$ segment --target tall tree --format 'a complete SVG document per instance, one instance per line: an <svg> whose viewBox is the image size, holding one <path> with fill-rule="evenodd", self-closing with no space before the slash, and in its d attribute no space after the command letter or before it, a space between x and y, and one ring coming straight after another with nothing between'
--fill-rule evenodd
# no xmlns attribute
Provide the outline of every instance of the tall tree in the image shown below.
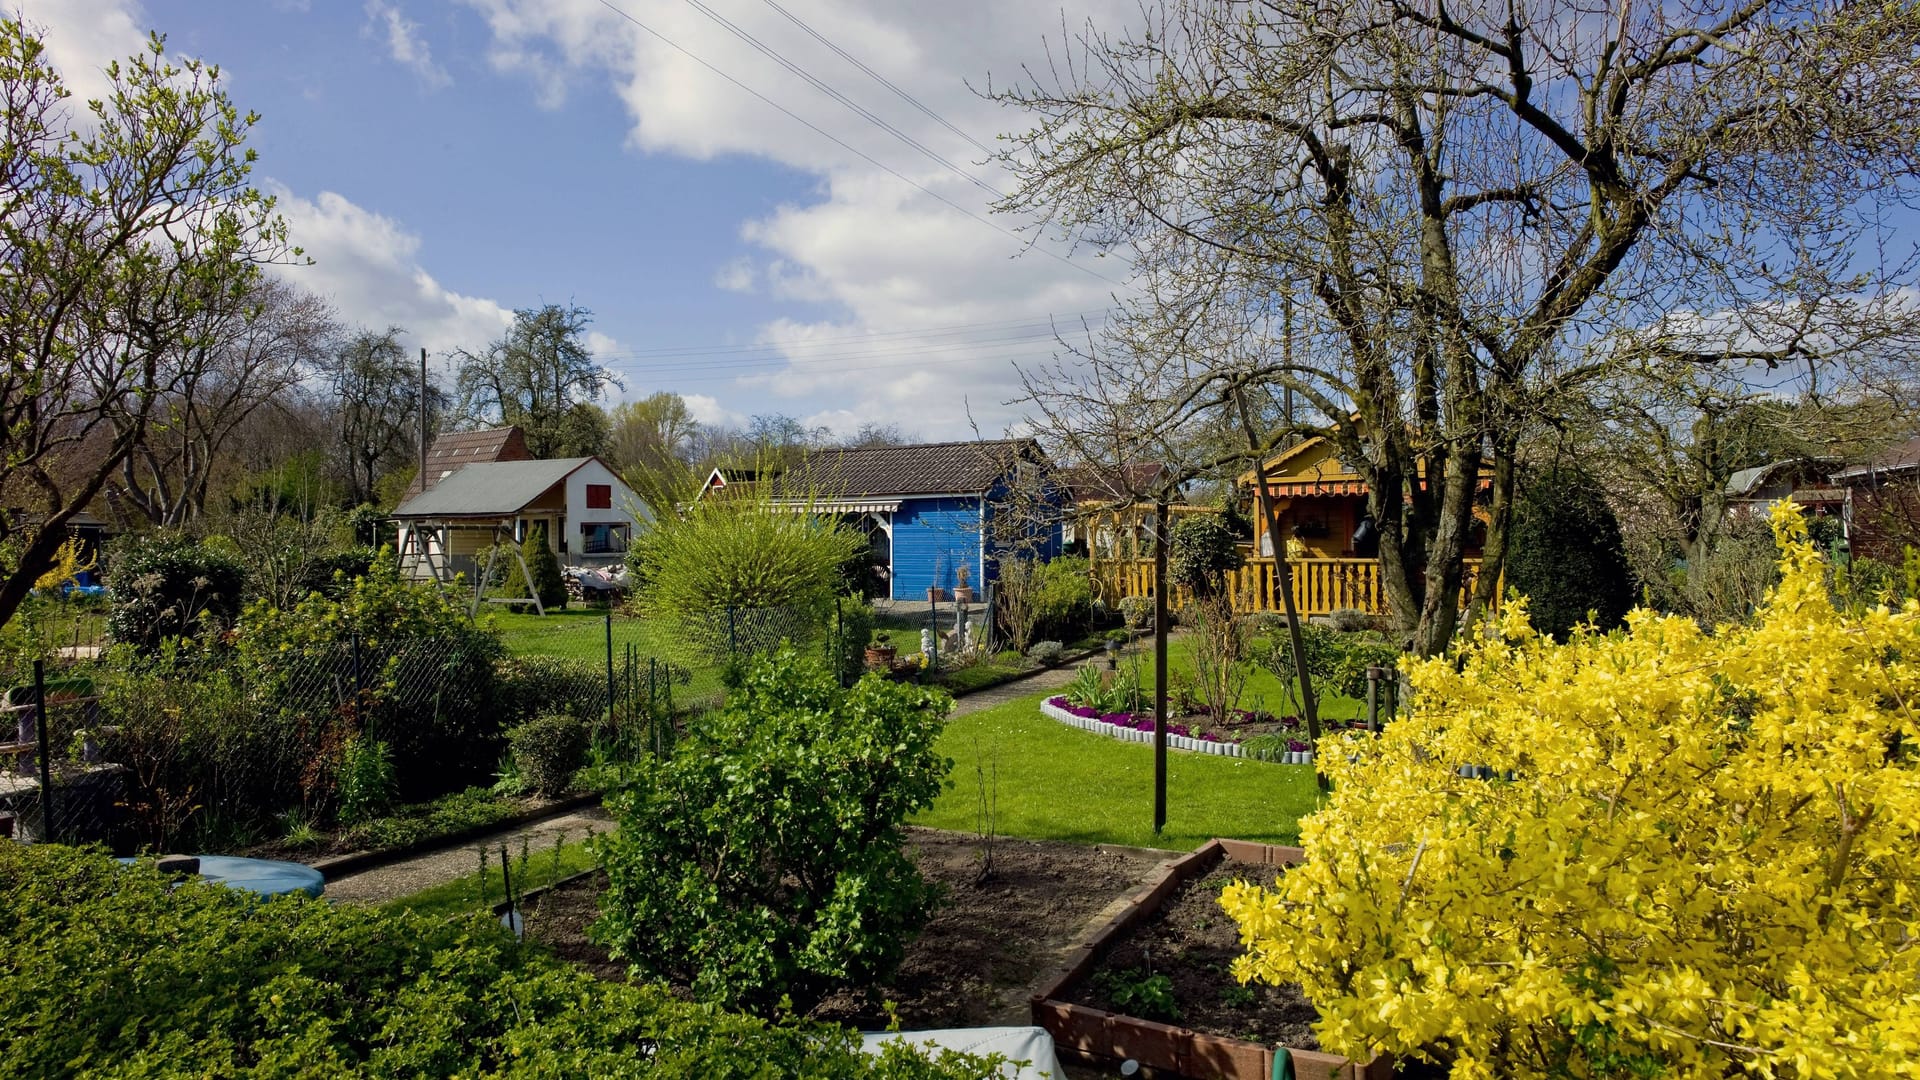
<svg viewBox="0 0 1920 1080"><path fill-rule="evenodd" d="M1079 399L1134 400L1147 430L1171 433L1257 387L1289 391L1306 411L1291 427L1327 436L1365 479L1379 536L1382 582L1396 621L1418 653L1436 653L1451 639L1483 469L1492 481L1482 600L1492 591L1511 507L1517 445L1538 413L1629 356L1672 365L1823 357L1914 335L1901 290L1910 268L1881 254L1892 228L1880 211L1912 193L1920 99L1911 93L1920 15L1912 6L1799 0L1623 5L1603 16L1574 1L1169 0L1144 10L1145 28L1116 35L1089 28L1051 75L998 94L1036 119L1003 156L1021 183L1002 206L1099 245L1131 247L1139 297L1100 351L1101 372L1072 372L1053 398L1063 414Z"/></svg>
<svg viewBox="0 0 1920 1080"><path fill-rule="evenodd" d="M156 408L181 378L183 358L205 357L206 316L251 294L263 261L287 256L286 230L270 199L247 184L252 154L242 145L256 117L239 112L224 92L217 69L189 59L176 67L165 60L162 38L153 36L146 52L107 69L109 88L80 118L36 34L16 19L0 20L0 219L5 242L0 289L0 515L0 624L11 618L39 575L49 569L71 521L146 440Z"/></svg>
<svg viewBox="0 0 1920 1080"><path fill-rule="evenodd" d="M324 365L338 412L338 451L350 503L377 502L380 481L384 475L415 460L419 432L422 389L418 369L400 340L407 331L395 325L380 331L361 329L341 343ZM426 389L430 431L434 415L445 410L445 394L430 383Z"/></svg>
<svg viewBox="0 0 1920 1080"><path fill-rule="evenodd" d="M116 507L131 509L153 525L179 527L203 515L215 476L233 465L233 442L258 412L281 410L323 353L335 326L325 301L276 279L262 277L245 293L208 304L191 335L163 354L156 381L156 395L145 418L146 430L108 485L107 496ZM140 423L141 418L123 413L115 418L116 429Z"/></svg>
<svg viewBox="0 0 1920 1080"><path fill-rule="evenodd" d="M658 513L670 513L675 502L691 495L690 482L694 480L692 463L701 429L683 398L673 392L656 392L641 400L624 402L614 407L609 416L611 431L608 443L611 458L627 480Z"/></svg>
<svg viewBox="0 0 1920 1080"><path fill-rule="evenodd" d="M521 426L531 452L540 459L602 452L607 433L605 416L596 408L586 408L620 383L611 371L595 362L584 340L592 312L576 306L547 305L537 309L519 309L509 330L482 353L457 352L457 386L463 418L471 422Z"/></svg>

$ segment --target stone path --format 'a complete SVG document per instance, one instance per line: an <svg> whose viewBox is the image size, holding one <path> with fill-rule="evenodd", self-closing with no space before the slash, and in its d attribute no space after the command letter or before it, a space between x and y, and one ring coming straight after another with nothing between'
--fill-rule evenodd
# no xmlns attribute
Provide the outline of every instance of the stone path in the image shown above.
<svg viewBox="0 0 1920 1080"><path fill-rule="evenodd" d="M475 849L484 846L496 856L502 843L516 857L524 841L534 855L550 850L555 842L572 843L585 839L590 827L594 834L608 833L614 826L603 808L592 807L563 816L470 839L452 846L327 880L325 896L342 903L381 904L477 872L480 863ZM965 715L1062 688L1072 680L1076 665L1062 665L1013 682L971 693L957 699L952 716Z"/></svg>

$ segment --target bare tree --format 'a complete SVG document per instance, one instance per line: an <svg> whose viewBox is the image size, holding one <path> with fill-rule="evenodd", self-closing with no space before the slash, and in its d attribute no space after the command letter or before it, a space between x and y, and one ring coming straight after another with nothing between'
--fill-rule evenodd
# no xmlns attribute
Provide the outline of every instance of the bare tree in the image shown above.
<svg viewBox="0 0 1920 1080"><path fill-rule="evenodd" d="M346 476L348 501L358 504L378 501L380 480L385 474L413 462L419 433L422 388L417 370L401 340L407 331L391 325L381 332L363 328L344 340L323 363L337 411L338 461ZM425 387L430 416L445 413L446 396L437 386Z"/></svg>
<svg viewBox="0 0 1920 1080"><path fill-rule="evenodd" d="M1478 599L1489 598L1502 556L1518 446L1532 425L1627 359L1673 365L1813 360L1912 335L1912 312L1899 293L1911 265L1882 246L1894 235L1879 211L1911 193L1920 98L1911 93L1920 19L1909 7L1815 2L1675 3L1596 9L1567 0L1436 2L1429 0L1172 0L1144 11L1145 26L1115 37L1091 27L999 99L1036 117L1002 157L1022 183L1002 205L1090 243L1131 249L1139 298L1063 385L1038 380L1061 416L1094 402L1133 405L1133 443L1173 443L1256 387L1263 407L1288 392L1302 410L1286 428L1327 437L1367 482L1385 590L1397 623L1419 654L1437 653L1453 635L1476 505L1491 518Z"/></svg>
<svg viewBox="0 0 1920 1080"><path fill-rule="evenodd" d="M594 360L585 340L592 313L584 308L551 304L540 308L516 310L513 325L482 353L457 352L457 384L461 415L471 423L517 425L523 428L530 451L537 459L595 453L604 449L608 433L606 417L593 403L620 383L615 374Z"/></svg>
<svg viewBox="0 0 1920 1080"><path fill-rule="evenodd" d="M0 23L0 259L0 432L0 624L11 617L66 538L66 526L147 439L155 408L178 380L175 360L204 342L207 312L223 309L253 291L260 261L286 256L285 229L268 198L247 185L251 157L242 144L255 117L236 110L220 86L218 70L194 61L168 65L157 35L145 53L108 68L110 88L79 120L35 33L11 18Z"/></svg>
<svg viewBox="0 0 1920 1080"><path fill-rule="evenodd" d="M317 297L277 280L261 277L249 292L211 304L201 314L191 335L163 354L157 370L157 392L144 419L146 430L108 484L107 497L117 506L132 508L153 525L178 527L205 513L210 483L229 462L232 440L259 411L280 409L320 358L335 328L328 305ZM143 422L140 418L122 413L113 419L117 430Z"/></svg>

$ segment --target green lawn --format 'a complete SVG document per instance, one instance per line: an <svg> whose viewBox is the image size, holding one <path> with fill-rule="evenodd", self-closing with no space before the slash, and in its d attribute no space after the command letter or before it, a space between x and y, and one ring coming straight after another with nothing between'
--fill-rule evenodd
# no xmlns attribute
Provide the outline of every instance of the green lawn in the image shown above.
<svg viewBox="0 0 1920 1080"><path fill-rule="evenodd" d="M1297 820L1317 805L1313 774L1309 768L1168 750L1168 822L1161 834L1152 831L1153 747L1125 742L1067 727L1038 713L1039 695L951 720L939 744L941 752L954 759L953 787L913 824L965 832L977 831L982 769L990 791L997 787L997 833L1011 837L1188 849L1214 836L1287 843L1298 839Z"/></svg>
<svg viewBox="0 0 1920 1080"><path fill-rule="evenodd" d="M481 611L481 619L486 620L490 616L509 650L518 655L547 656L605 661L607 648L606 611L598 608L570 608L551 612L543 616L527 612L508 610ZM636 644L644 654L666 658L673 643L661 639L655 622L616 615L613 619L613 651L617 663L624 654L625 645Z"/></svg>
<svg viewBox="0 0 1920 1080"><path fill-rule="evenodd" d="M1293 699L1277 677L1257 665L1249 664L1250 672L1239 704L1240 708L1284 714L1294 713ZM1141 685L1150 689L1154 684L1154 670L1151 638L1139 638L1126 649L1119 662L1123 669L1137 666ZM1350 719L1365 717L1365 702L1329 693L1324 686L1316 686L1319 691L1319 715L1329 719ZM1191 676L1193 671L1193 640L1188 634L1176 633L1169 640L1169 666L1171 674ZM1104 669L1107 659L1102 655L1085 663L1096 663Z"/></svg>

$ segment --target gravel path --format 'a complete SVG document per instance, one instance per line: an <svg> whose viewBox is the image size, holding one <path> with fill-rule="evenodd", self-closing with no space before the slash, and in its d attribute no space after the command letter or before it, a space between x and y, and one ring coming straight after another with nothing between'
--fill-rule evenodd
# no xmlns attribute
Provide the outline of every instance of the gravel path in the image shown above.
<svg viewBox="0 0 1920 1080"><path fill-rule="evenodd" d="M570 843L585 839L590 828L597 835L613 829L610 817L603 808L595 807L527 826L503 830L447 848L329 879L324 894L335 901L358 904L381 904L476 872L480 863L475 849L485 846L497 860L498 848L504 843L511 854L518 855L523 841L535 855L551 849L555 842ZM952 715L965 715L1062 688L1074 677L1075 665L1062 665L1007 684L979 691L957 699Z"/></svg>
<svg viewBox="0 0 1920 1080"><path fill-rule="evenodd" d="M512 856L519 855L523 838L534 857L553 848L555 842L570 843L586 839L590 828L594 834L605 834L613 828L609 814L601 807L590 807L567 815L465 841L452 847L327 880L324 896L337 902L378 905L476 872L479 868L478 848L485 846L491 853L488 865L497 865L499 848L504 843Z"/></svg>

